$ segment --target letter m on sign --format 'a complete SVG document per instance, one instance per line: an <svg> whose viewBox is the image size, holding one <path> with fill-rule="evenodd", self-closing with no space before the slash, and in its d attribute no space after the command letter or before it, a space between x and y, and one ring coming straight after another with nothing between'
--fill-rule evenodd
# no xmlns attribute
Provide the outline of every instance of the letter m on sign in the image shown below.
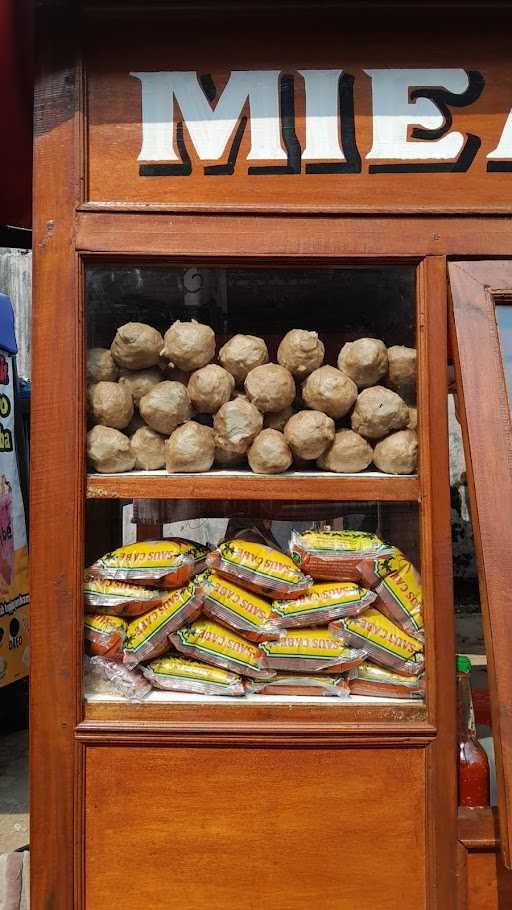
<svg viewBox="0 0 512 910"><path fill-rule="evenodd" d="M175 102L181 111L182 120L199 159L207 161L217 161L222 158L240 120L244 106L248 101L250 116L250 149L247 157L251 160L287 160L287 154L282 145L279 102L279 70L251 71L233 71L213 108L199 83L197 72L133 72L129 74L140 80L142 93L142 143L138 160L149 162L177 162L181 160L176 151L174 114Z"/></svg>

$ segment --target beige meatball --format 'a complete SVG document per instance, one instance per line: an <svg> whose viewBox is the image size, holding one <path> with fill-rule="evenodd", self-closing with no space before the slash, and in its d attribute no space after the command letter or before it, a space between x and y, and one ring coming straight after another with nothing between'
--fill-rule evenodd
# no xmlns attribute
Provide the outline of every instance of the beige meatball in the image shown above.
<svg viewBox="0 0 512 910"><path fill-rule="evenodd" d="M284 472L289 468L292 462L292 454L283 434L276 430L268 428L261 431L252 444L248 452L248 462L252 471L261 474L275 474Z"/></svg>
<svg viewBox="0 0 512 910"><path fill-rule="evenodd" d="M221 366L214 364L210 364L192 373L188 385L188 393L193 407L199 412L207 414L215 414L222 405L230 400L235 384L233 376Z"/></svg>
<svg viewBox="0 0 512 910"><path fill-rule="evenodd" d="M173 366L189 372L200 369L210 362L215 357L215 335L210 326L199 323L195 320L184 322L177 320L166 332L164 338L164 346L161 352L163 356L169 359Z"/></svg>
<svg viewBox="0 0 512 910"><path fill-rule="evenodd" d="M285 438L292 451L293 455L305 460L313 460L319 458L333 442L335 434L335 425L333 420L322 412L314 410L303 410L291 417L286 424L284 431Z"/></svg>
<svg viewBox="0 0 512 910"><path fill-rule="evenodd" d="M291 405L295 398L296 392L295 382L290 372L279 364L266 364L254 368L246 377L244 387L249 400L263 413L272 412L278 412Z"/></svg>
<svg viewBox="0 0 512 910"><path fill-rule="evenodd" d="M163 467L165 463L165 452L164 448L165 438L147 426L143 426L136 431L131 438L130 442L131 450L135 458L135 467L144 470L157 470Z"/></svg>
<svg viewBox="0 0 512 910"><path fill-rule="evenodd" d="M187 390L181 383L170 381L163 381L153 387L139 402L139 410L146 423L154 430L168 436L178 426L190 418L191 414L190 401Z"/></svg>
<svg viewBox="0 0 512 910"><path fill-rule="evenodd" d="M112 356L116 364L121 368L137 370L149 368L158 365L163 342L160 332L148 325L134 322L125 324L118 329L111 347Z"/></svg>
<svg viewBox="0 0 512 910"><path fill-rule="evenodd" d="M92 348L87 351L86 368L86 379L87 383L97 383L101 381L117 381L119 374L119 370L113 359L110 349L100 348Z"/></svg>
<svg viewBox="0 0 512 910"><path fill-rule="evenodd" d="M352 342L347 342L341 349L337 360L338 368L352 379L360 389L374 385L386 374L388 367L388 358L386 346L381 340L370 338L362 338Z"/></svg>
<svg viewBox="0 0 512 910"><path fill-rule="evenodd" d="M135 467L135 458L130 447L130 441L126 435L115 429L101 425L97 425L87 433L86 441L87 457L90 464L100 473L118 473L130 471Z"/></svg>
<svg viewBox="0 0 512 910"><path fill-rule="evenodd" d="M293 376L300 379L304 378L322 365L324 358L325 348L317 333L300 329L293 329L284 336L278 348L277 357L278 363L290 371Z"/></svg>
<svg viewBox="0 0 512 910"><path fill-rule="evenodd" d="M413 430L403 430L392 434L381 441L375 447L373 460L377 468L381 471L392 474L414 474L417 468L418 448L417 433Z"/></svg>
<svg viewBox="0 0 512 910"><path fill-rule="evenodd" d="M415 406L409 406L409 419L407 425L407 429L416 430L418 422L417 409Z"/></svg>
<svg viewBox="0 0 512 910"><path fill-rule="evenodd" d="M165 443L166 470L170 473L189 472L205 472L210 470L214 461L215 450L213 430L194 421L189 420L181 426L176 429Z"/></svg>
<svg viewBox="0 0 512 910"><path fill-rule="evenodd" d="M143 370L122 370L119 377L119 384L123 385L131 394L134 404L138 405L141 398L151 390L156 385L162 381L162 375L158 367L154 367Z"/></svg>
<svg viewBox="0 0 512 910"><path fill-rule="evenodd" d="M362 391L358 396L351 419L352 429L368 439L378 439L383 437L394 430L398 430L406 427L409 417L409 409L400 396L391 390L381 386L375 386Z"/></svg>
<svg viewBox="0 0 512 910"><path fill-rule="evenodd" d="M263 423L263 417L254 405L244 399L238 398L224 404L214 417L214 423L215 445L221 450L235 454L244 455L255 438L262 429Z"/></svg>
<svg viewBox="0 0 512 910"><path fill-rule="evenodd" d="M373 451L366 439L349 429L341 429L336 433L333 443L317 461L318 466L322 469L339 473L353 473L365 470L373 460Z"/></svg>
<svg viewBox="0 0 512 910"><path fill-rule="evenodd" d="M264 415L263 426L266 428L283 431L287 422L294 413L292 405L280 411L272 413L272 411Z"/></svg>
<svg viewBox="0 0 512 910"><path fill-rule="evenodd" d="M223 367L231 373L237 383L241 384L252 369L268 362L269 358L266 344L263 339L252 335L237 334L222 346L219 352L219 360Z"/></svg>
<svg viewBox="0 0 512 910"><path fill-rule="evenodd" d="M404 346L397 345L388 348L388 367L387 384L404 398L411 401L415 400L416 390L416 382L417 354L416 349Z"/></svg>
<svg viewBox="0 0 512 910"><path fill-rule="evenodd" d="M331 366L326 365L314 371L306 380L303 386L302 393L304 401L310 408L323 412L335 420L345 416L350 410L357 398L357 386L351 379L339 370Z"/></svg>
<svg viewBox="0 0 512 910"><path fill-rule="evenodd" d="M88 392L89 408L95 423L121 430L127 427L134 413L132 397L127 389L115 382L102 381L89 387Z"/></svg>

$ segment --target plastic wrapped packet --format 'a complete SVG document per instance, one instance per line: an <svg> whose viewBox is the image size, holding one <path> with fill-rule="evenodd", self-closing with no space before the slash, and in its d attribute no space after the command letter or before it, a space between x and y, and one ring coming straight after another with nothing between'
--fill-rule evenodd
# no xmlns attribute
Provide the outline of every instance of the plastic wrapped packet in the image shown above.
<svg viewBox="0 0 512 910"><path fill-rule="evenodd" d="M100 614L87 614L84 619L84 635L88 652L93 655L98 655L121 660L123 647L127 632L127 623L120 617Z"/></svg>
<svg viewBox="0 0 512 910"><path fill-rule="evenodd" d="M384 544L377 535L360 531L337 531L327 529L321 530L291 531L290 552L297 565L316 580L346 581L361 582L361 575L358 567L362 558L390 555L394 549Z"/></svg>
<svg viewBox="0 0 512 910"><path fill-rule="evenodd" d="M190 625L180 629L171 636L171 642L178 650L186 655L245 676L266 679L272 678L273 674L264 669L263 664L264 656L260 648L217 623L201 618Z"/></svg>
<svg viewBox="0 0 512 910"><path fill-rule="evenodd" d="M126 640L123 651L123 662L128 668L133 668L142 661L146 661L158 657L167 651L169 647L169 635L185 623L190 622L198 616L201 610L201 601L197 594L194 582L190 582L187 586L169 592L159 607L131 621L128 626Z"/></svg>
<svg viewBox="0 0 512 910"><path fill-rule="evenodd" d="M335 635L339 635L352 646L365 649L371 661L405 675L416 676L420 675L424 670L423 645L419 640L410 636L376 609L372 607L363 614L357 617L333 622L329 626L329 630Z"/></svg>
<svg viewBox="0 0 512 910"><path fill-rule="evenodd" d="M236 538L220 544L217 549L208 554L207 560L208 566L227 579L235 582L256 593L283 599L293 599L301 596L312 585L312 579L302 573L290 557L271 547L252 541Z"/></svg>
<svg viewBox="0 0 512 910"><path fill-rule="evenodd" d="M342 640L325 628L289 629L278 641L264 642L260 646L265 655L264 667L274 670L309 672L324 671L331 673L344 672L361 663L367 656L366 650L346 647Z"/></svg>
<svg viewBox="0 0 512 910"><path fill-rule="evenodd" d="M202 597L202 608L204 614L239 633L248 640L256 642L278 638L282 632L276 623L270 603L212 572L208 572L197 577L196 581L198 592Z"/></svg>
<svg viewBox="0 0 512 910"><path fill-rule="evenodd" d="M401 675L372 664L365 662L347 674L348 684L352 694L366 696L410 699L409 698L419 699L424 697L425 686L424 677L406 676Z"/></svg>
<svg viewBox="0 0 512 910"><path fill-rule="evenodd" d="M135 585L120 581L114 581L86 575L83 588L85 609L89 612L128 617L138 616L160 605L167 592Z"/></svg>
<svg viewBox="0 0 512 910"><path fill-rule="evenodd" d="M323 624L341 618L358 615L369 607L376 599L376 594L367 590L352 582L333 582L327 583L314 584L307 593L300 598L290 601L275 600L272 604L273 611L277 615L279 626L283 628L303 627Z"/></svg>
<svg viewBox="0 0 512 910"><path fill-rule="evenodd" d="M386 557L361 561L360 570L365 582L375 589L378 599L375 605L384 615L414 637L424 641L423 622L422 588L419 574L412 564L398 549L394 548L393 554Z"/></svg>
<svg viewBox="0 0 512 910"><path fill-rule="evenodd" d="M275 676L273 680L267 681L246 680L245 687L247 694L252 694L315 697L350 697L350 691L348 683L344 677L313 675L287 674L283 673Z"/></svg>
<svg viewBox="0 0 512 910"><path fill-rule="evenodd" d="M142 672L151 685L156 688L168 691L186 692L204 695L243 696L245 690L240 676L221 668L215 667L180 656L167 655L150 663L142 668Z"/></svg>
<svg viewBox="0 0 512 910"><path fill-rule="evenodd" d="M159 586L163 588L175 588L183 586L196 574L205 568L207 548L199 544L179 538L168 538L164 540L139 542L121 547L101 557L89 568L89 573L100 578L122 581L149 586Z"/></svg>
<svg viewBox="0 0 512 910"><path fill-rule="evenodd" d="M123 664L100 656L85 657L85 671L87 675L87 690L101 690L121 696L132 702L142 702L151 691L152 687L139 671L127 669ZM107 685L103 690L102 683Z"/></svg>

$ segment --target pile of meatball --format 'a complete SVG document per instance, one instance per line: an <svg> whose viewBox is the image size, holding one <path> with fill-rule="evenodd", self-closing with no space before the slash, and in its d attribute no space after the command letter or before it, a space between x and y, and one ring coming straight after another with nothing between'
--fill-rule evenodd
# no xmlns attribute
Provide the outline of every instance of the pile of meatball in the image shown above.
<svg viewBox="0 0 512 910"><path fill-rule="evenodd" d="M416 349L398 345L388 347L376 338L363 338L343 344L335 366L324 364L325 348L317 333L296 328L284 335L277 352L277 363L270 363L266 342L257 336L237 334L220 348L215 364L216 340L212 327L193 321L176 321L163 336L155 329L142 323L129 323L118 328L111 348L91 348L87 353L87 398L90 429L87 435L87 454L90 465L100 473L166 469L169 473L209 471L214 466L222 469L249 466L254 473L273 474L310 467L338 473L355 473L374 465L381 472L410 475L417 469L416 396Z"/></svg>

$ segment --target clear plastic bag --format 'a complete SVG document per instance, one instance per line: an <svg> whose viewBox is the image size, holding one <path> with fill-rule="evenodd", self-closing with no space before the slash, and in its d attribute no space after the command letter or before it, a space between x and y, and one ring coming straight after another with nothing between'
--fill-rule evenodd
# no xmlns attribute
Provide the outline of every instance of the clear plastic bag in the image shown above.
<svg viewBox="0 0 512 910"><path fill-rule="evenodd" d="M163 540L138 542L121 547L101 557L89 568L89 574L102 578L150 586L157 585L163 588L175 588L184 586L195 574L204 570L206 563L207 548L197 543L180 538L168 538Z"/></svg>
<svg viewBox="0 0 512 910"><path fill-rule="evenodd" d="M377 535L366 532L323 529L321 530L292 531L290 543L290 552L297 565L316 580L347 581L359 583L361 579L359 564L363 557L376 557L390 554L394 548L386 546Z"/></svg>
<svg viewBox="0 0 512 910"><path fill-rule="evenodd" d="M176 590L169 591L159 607L131 621L128 626L126 640L123 651L123 663L131 669L141 662L153 659L165 653L169 648L169 636L177 629L183 625L192 621L201 613L201 600L197 594L194 581L185 586Z"/></svg>
<svg viewBox="0 0 512 910"><path fill-rule="evenodd" d="M88 614L84 617L84 636L87 650L91 654L121 660L123 648L127 632L127 623L117 616Z"/></svg>
<svg viewBox="0 0 512 910"><path fill-rule="evenodd" d="M171 636L171 641L177 650L192 658L229 670L235 673L256 678L268 679L275 675L265 670L263 665L264 656L259 647L217 623L205 619L201 619L179 630Z"/></svg>
<svg viewBox="0 0 512 910"><path fill-rule="evenodd" d="M252 694L313 697L340 697L345 698L350 696L350 690L347 680L342 676L316 675L284 674L277 674L270 682L251 680L246 680L245 687L247 694Z"/></svg>
<svg viewBox="0 0 512 910"><path fill-rule="evenodd" d="M208 566L224 577L237 583L243 587L262 595L282 599L293 599L301 596L312 585L312 579L301 572L290 557L278 550L257 542L236 538L224 542L207 556Z"/></svg>
<svg viewBox="0 0 512 910"><path fill-rule="evenodd" d="M210 618L238 632L245 638L254 642L279 638L281 631L278 625L270 603L253 593L247 591L213 572L209 572L199 576L196 580L198 592L202 598L202 609L204 614Z"/></svg>
<svg viewBox="0 0 512 910"><path fill-rule="evenodd" d="M89 694L96 692L101 694L106 692L121 696L132 702L142 702L151 691L152 686L139 671L127 669L123 664L100 656L86 657L85 656L86 688Z"/></svg>
<svg viewBox="0 0 512 910"><path fill-rule="evenodd" d="M156 688L168 691L186 692L204 695L217 695L239 697L244 695L244 686L240 676L226 670L180 656L167 655L150 663L142 668L142 672L148 681Z"/></svg>
<svg viewBox="0 0 512 910"><path fill-rule="evenodd" d="M343 641L325 628L288 629L278 641L263 642L260 646L265 655L264 665L270 669L278 671L299 671L303 673L322 671L333 673L343 672L361 663L367 655L366 650L346 647Z"/></svg>
<svg viewBox="0 0 512 910"><path fill-rule="evenodd" d="M352 670L347 674L348 684L351 692L356 695L376 697L402 698L407 699L411 698L418 699L423 698L425 689L424 676L419 677L413 676L404 676L366 662Z"/></svg>
<svg viewBox="0 0 512 910"><path fill-rule="evenodd" d="M329 624L329 630L335 635L340 635L342 639L353 647L365 649L371 661L405 675L417 676L421 674L424 668L423 647L422 643L402 630L376 609L372 607L359 617L341 620Z"/></svg>
<svg viewBox="0 0 512 910"><path fill-rule="evenodd" d="M393 554L389 556L370 560L363 560L360 566L361 573L366 582L375 589L378 599L375 605L385 616L413 637L424 640L422 590L421 580L418 572L400 550L394 548Z"/></svg>
<svg viewBox="0 0 512 910"><path fill-rule="evenodd" d="M167 592L119 581L115 581L86 575L83 588L85 608L87 612L116 616L131 617L139 616L159 606L165 597Z"/></svg>
<svg viewBox="0 0 512 910"><path fill-rule="evenodd" d="M376 599L376 594L367 590L352 582L327 582L313 585L306 594L295 600L286 601L274 600L272 604L273 610L277 617L278 624L281 628L308 627L324 624L337 619L358 615L367 609Z"/></svg>

